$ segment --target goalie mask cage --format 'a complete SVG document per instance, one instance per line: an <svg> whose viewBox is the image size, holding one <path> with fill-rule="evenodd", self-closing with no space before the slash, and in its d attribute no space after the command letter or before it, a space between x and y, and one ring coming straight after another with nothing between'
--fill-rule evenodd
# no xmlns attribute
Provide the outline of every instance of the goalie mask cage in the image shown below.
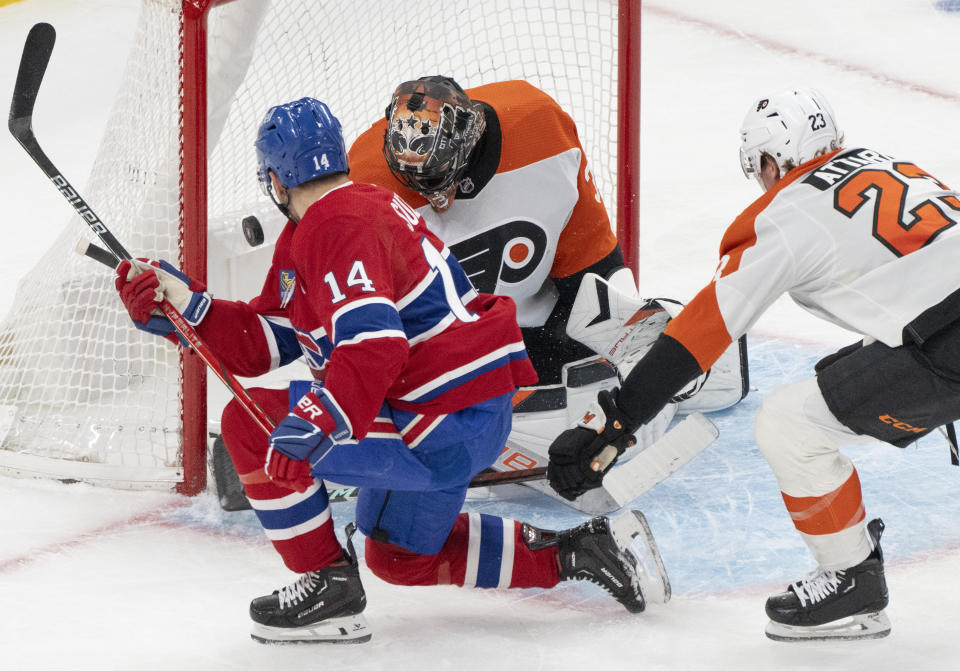
<svg viewBox="0 0 960 671"><path fill-rule="evenodd" d="M508 79L525 79L553 96L574 118L595 179L617 229L627 261L635 271L638 193L640 1L636 0L495 0L483 3L385 2L379 0L141 0L141 11L120 90L83 195L115 235L134 255L178 260L188 276L207 278L207 237L227 230L241 241L240 220L252 213L279 231L278 213L258 188L253 140L262 116L270 106L309 95L324 101L341 120L348 145L381 115L397 83L424 75L445 74L467 87ZM90 232L76 216L17 289L13 306L0 327L0 471L13 474L85 481L118 487L173 489L192 495L206 488L207 376L203 363L191 352L180 354L170 342L134 329L115 292L111 272L72 252L77 240ZM213 295L232 299L229 289L210 282ZM50 104L59 93L42 90L38 105ZM53 63L71 55L54 51ZM210 418L219 417L220 407L211 406ZM211 267L226 260L210 256ZM47 147L54 162L59 150Z"/></svg>

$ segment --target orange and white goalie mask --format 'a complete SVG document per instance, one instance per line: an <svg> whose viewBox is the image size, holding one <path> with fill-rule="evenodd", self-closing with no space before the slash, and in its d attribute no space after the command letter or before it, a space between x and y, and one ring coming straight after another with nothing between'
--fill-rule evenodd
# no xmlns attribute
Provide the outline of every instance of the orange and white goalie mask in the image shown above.
<svg viewBox="0 0 960 671"><path fill-rule="evenodd" d="M452 79L440 76L431 76L399 84L386 110L387 126L384 139L383 152L389 169L401 183L423 195L438 212L449 208L457 184L468 166L468 157L486 128L481 104L470 100L462 88Z"/></svg>

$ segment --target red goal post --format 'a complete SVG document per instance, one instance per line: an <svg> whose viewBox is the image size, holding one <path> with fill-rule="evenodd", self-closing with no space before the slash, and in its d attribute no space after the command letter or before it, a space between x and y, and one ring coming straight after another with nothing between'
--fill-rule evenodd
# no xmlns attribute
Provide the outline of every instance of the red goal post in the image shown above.
<svg viewBox="0 0 960 671"><path fill-rule="evenodd" d="M267 107L307 95L326 101L342 123L348 144L380 116L396 83L427 74L447 74L466 87L507 79L526 79L554 97L574 118L596 182L616 227L628 265L636 271L639 194L640 0L492 0L483 3L385 2L374 0L141 0L141 12L122 84L85 192L86 198L133 254L179 260L188 276L207 281L216 297L248 299L257 293L269 260L270 245L284 223L256 186L253 135ZM177 355L172 345L133 329L113 291L109 273L69 252L86 228L75 220L32 271L0 329L0 471L132 488L164 488L194 495L206 488L208 440L226 397L195 354ZM240 232L241 219L254 214L265 227L267 244L250 249Z"/></svg>

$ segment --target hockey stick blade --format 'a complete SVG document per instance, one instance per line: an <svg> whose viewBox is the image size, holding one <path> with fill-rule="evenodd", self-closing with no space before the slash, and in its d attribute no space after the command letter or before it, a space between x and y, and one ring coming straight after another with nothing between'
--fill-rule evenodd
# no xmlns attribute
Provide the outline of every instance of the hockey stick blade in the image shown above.
<svg viewBox="0 0 960 671"><path fill-rule="evenodd" d="M55 30L50 24L40 23L33 26L26 39L12 98L8 127L13 136L107 247L119 259L132 258L90 207L46 155L36 139L32 126L33 111L38 93L50 59L55 41Z"/></svg>
<svg viewBox="0 0 960 671"><path fill-rule="evenodd" d="M654 443L624 464L613 468L603 479L603 487L621 508L626 505L682 467L714 441L719 434L715 425L700 413L694 412L677 424Z"/></svg>
<svg viewBox="0 0 960 671"><path fill-rule="evenodd" d="M52 25L45 23L38 23L31 28L25 42L13 95L7 127L17 140L32 135L32 119L35 102L50 59L56 38L56 33Z"/></svg>

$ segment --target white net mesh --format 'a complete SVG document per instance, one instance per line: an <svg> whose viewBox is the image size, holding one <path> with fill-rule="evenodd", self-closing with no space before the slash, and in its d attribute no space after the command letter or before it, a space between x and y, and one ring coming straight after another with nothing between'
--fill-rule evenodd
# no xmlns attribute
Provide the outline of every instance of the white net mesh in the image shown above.
<svg viewBox="0 0 960 671"><path fill-rule="evenodd" d="M492 0L486 3L384 2L377 0L241 0L213 9L209 20L208 106L210 286L216 296L236 299L234 284L219 283L221 265L244 273L236 258L241 218L254 213L265 225L268 242L283 223L256 184L253 138L268 107L308 95L325 101L341 120L348 144L380 117L397 83L432 73L453 76L464 88L506 79L524 79L550 93L574 118L604 201L612 208L616 193L617 9L616 0ZM0 468L15 472L90 480L117 486L168 487L183 479L179 358L174 345L133 329L112 287L112 275L72 252L78 237L91 237L85 224L77 217L19 287L13 308L0 326L0 457ZM121 90L108 123L108 129L83 196L120 241L137 256L172 259L180 258L179 215L181 10L178 0L142 0L141 15Z"/></svg>
<svg viewBox="0 0 960 671"><path fill-rule="evenodd" d="M18 286L14 304L0 328L0 430L6 429L0 453L0 465L18 472L90 480L120 486L170 487L183 478L180 466L180 366L176 348L168 342L133 329L112 285L112 273L73 253L79 237L93 238L85 223L76 215L57 241ZM179 255L178 138L179 14L156 2L145 2L122 86L83 197L126 248L147 256L177 259ZM70 58L55 50L53 58Z"/></svg>
<svg viewBox="0 0 960 671"><path fill-rule="evenodd" d="M525 79L553 96L574 118L601 192L609 208L616 202L617 8L616 0L493 0L482 3L440 3L418 0L392 4L378 0L342 0L334 2L270 2L252 54L250 69L235 95L219 141L212 152L209 191L210 230L226 227L236 231L240 217L258 212L273 220L276 210L264 199L258 199L253 142L258 125L268 107L307 96L323 100L341 121L347 145L381 116L397 83L426 75L442 74L453 77L465 88L507 79ZM236 55L244 39L219 27L244 23L226 18L243 10L255 14L256 1L235 3L211 12L211 51L219 51L228 42Z"/></svg>

